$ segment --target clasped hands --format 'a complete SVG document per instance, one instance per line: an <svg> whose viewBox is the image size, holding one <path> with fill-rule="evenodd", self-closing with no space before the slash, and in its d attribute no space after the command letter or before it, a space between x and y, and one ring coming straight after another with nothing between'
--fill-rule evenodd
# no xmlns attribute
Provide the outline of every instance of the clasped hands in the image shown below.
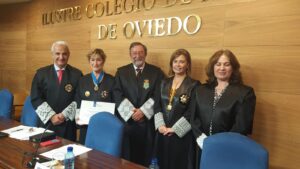
<svg viewBox="0 0 300 169"><path fill-rule="evenodd" d="M61 113L57 114L56 114L51 117L51 121L53 125L58 125L64 122L65 120L65 118L63 114Z"/></svg>
<svg viewBox="0 0 300 169"><path fill-rule="evenodd" d="M174 131L172 128L169 128L163 125L164 126L160 126L158 129L160 133L166 136L170 136L173 135Z"/></svg>
<svg viewBox="0 0 300 169"><path fill-rule="evenodd" d="M131 118L135 121L137 122L141 122L144 121L144 116L145 116L143 112L139 109L135 109L137 108L133 109L133 113Z"/></svg>

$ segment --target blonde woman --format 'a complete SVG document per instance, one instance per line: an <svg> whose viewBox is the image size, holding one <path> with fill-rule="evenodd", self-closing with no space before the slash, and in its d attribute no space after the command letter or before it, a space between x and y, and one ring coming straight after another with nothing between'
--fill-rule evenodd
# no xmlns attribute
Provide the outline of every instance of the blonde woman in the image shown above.
<svg viewBox="0 0 300 169"><path fill-rule="evenodd" d="M78 106L76 107L80 108L81 102L82 100L95 101L109 102L113 102L112 93L112 89L114 82L114 78L112 75L105 73L103 69L105 61L106 61L106 56L103 50L98 48L91 50L87 55L87 56L92 72L82 77L79 82L75 98ZM80 130L80 134L79 141L81 144L85 144L85 142L86 134L88 125L79 125Z"/></svg>

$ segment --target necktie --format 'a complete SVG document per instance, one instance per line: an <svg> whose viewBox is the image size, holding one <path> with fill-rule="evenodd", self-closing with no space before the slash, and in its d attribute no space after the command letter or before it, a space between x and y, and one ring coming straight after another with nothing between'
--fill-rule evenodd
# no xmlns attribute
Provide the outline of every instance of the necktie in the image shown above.
<svg viewBox="0 0 300 169"><path fill-rule="evenodd" d="M136 76L138 80L141 76L142 70L143 69L138 68L136 70L137 73Z"/></svg>
<svg viewBox="0 0 300 169"><path fill-rule="evenodd" d="M137 90L138 94L137 97L138 103L141 97L141 90L142 92L141 87L142 86L141 83L142 83L141 78L142 69L141 68L137 68L136 70L137 74L136 75L137 87L138 85Z"/></svg>
<svg viewBox="0 0 300 169"><path fill-rule="evenodd" d="M63 70L61 69L59 70L58 71L58 79L60 85L61 83L61 82L63 74Z"/></svg>

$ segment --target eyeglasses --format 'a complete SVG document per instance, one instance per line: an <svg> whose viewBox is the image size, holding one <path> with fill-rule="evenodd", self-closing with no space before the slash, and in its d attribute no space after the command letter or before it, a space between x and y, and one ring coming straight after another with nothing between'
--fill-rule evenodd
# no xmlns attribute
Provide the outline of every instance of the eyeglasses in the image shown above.
<svg viewBox="0 0 300 169"><path fill-rule="evenodd" d="M134 51L136 52L131 52L131 55L144 55L146 53L143 51Z"/></svg>

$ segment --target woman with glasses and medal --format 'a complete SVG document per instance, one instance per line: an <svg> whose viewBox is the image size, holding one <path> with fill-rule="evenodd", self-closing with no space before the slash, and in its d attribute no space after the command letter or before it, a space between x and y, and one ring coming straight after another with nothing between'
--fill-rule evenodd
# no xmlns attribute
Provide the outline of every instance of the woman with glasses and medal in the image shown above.
<svg viewBox="0 0 300 169"><path fill-rule="evenodd" d="M84 100L97 102L101 101L102 102L113 102L112 93L112 89L114 82L114 77L111 75L104 72L103 69L106 58L106 56L103 50L97 48L92 50L87 54L87 56L92 72L82 77L79 82L75 98L78 106L76 107L79 109L81 105L81 101ZM80 133L79 142L84 145L86 136L87 129L88 125L78 125L78 122L77 124L80 129ZM78 121L78 112L77 115L76 121Z"/></svg>
<svg viewBox="0 0 300 169"><path fill-rule="evenodd" d="M170 69L169 74L172 76L162 81L161 86L161 92L160 101L155 104L155 129L158 130L156 141L155 154L158 159L158 163L161 169L194 169L195 159L195 148L196 144L191 130L189 105L191 100L191 96L194 89L199 83L199 81L192 79L189 75L191 68L191 57L189 52L184 49L178 49L171 55L170 62Z"/></svg>
<svg viewBox="0 0 300 169"><path fill-rule="evenodd" d="M194 93L194 98L191 104L191 108L192 116L191 121L194 134L197 140L198 145L202 149L204 139L214 134L222 132L236 132L244 135L251 134L256 101L256 97L253 88L250 87L243 84L242 78L240 70L240 65L235 55L229 50L223 50L223 49L214 53L210 59L206 69L206 73L208 77L207 83L196 89Z"/></svg>

